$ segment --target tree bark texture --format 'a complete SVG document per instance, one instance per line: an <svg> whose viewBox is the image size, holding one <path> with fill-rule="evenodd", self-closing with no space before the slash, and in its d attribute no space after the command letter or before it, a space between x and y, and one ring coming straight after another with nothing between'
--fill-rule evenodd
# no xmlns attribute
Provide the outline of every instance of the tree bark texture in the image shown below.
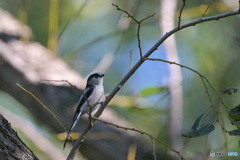
<svg viewBox="0 0 240 160"><path fill-rule="evenodd" d="M0 160L38 160L38 159L32 152L21 140L18 136L16 132L11 128L11 124L5 119L1 113L0 114Z"/></svg>

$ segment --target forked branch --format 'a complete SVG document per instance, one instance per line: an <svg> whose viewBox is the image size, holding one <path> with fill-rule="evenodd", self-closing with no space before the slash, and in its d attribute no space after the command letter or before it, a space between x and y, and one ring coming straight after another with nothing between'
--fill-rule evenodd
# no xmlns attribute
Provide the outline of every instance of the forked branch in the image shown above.
<svg viewBox="0 0 240 160"><path fill-rule="evenodd" d="M127 14L127 17L129 17L133 19L138 25L137 36L138 40L138 44L141 60L143 57L142 50L140 40L140 31L141 23L145 20L151 17L154 17L155 13L151 15L150 15L147 17L139 21L134 18L134 16L133 16L126 11L121 9L116 5L112 3L112 5L116 7L117 9L118 10L119 10Z"/></svg>
<svg viewBox="0 0 240 160"><path fill-rule="evenodd" d="M181 19L182 12L184 8L185 4L186 5L185 1L186 3L186 0L182 0L183 4L182 3L182 7L180 11L178 19L179 19L178 22L178 29L180 29L181 25L180 27Z"/></svg>
<svg viewBox="0 0 240 160"><path fill-rule="evenodd" d="M97 113L93 116L98 118L102 113L108 104L111 100L117 93L128 80L143 63L146 60L143 60L147 58L156 50L157 50L160 45L169 37L173 34L185 28L187 28L191 26L194 26L201 23L209 21L217 20L228 17L232 16L237 15L240 13L239 9L238 11L230 12L206 18L201 18L198 20L193 21L189 23L183 25L182 24L180 28L177 27L170 31L165 34L145 55L142 55L143 59L142 57L125 76L107 97L103 103L101 103L101 106L97 112ZM68 157L68 160L69 160L73 159L75 155L85 138L89 131L90 130L89 125L87 125L76 142L75 143ZM213 87L209 84L216 94L220 97L219 95ZM222 104L226 107L222 100L220 99ZM97 120L92 119L92 123L93 123ZM117 6L114 6L118 8L116 9L119 10L121 9ZM123 10L121 10L123 12L127 14L127 12ZM133 20L136 20L133 16ZM205 80L209 83L207 79ZM130 16L132 19L131 15L127 15ZM240 5L240 0L239 3Z"/></svg>

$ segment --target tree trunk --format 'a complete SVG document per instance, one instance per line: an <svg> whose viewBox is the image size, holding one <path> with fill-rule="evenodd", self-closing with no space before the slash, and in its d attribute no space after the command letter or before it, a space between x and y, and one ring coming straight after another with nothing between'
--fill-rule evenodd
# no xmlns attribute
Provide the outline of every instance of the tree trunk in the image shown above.
<svg viewBox="0 0 240 160"><path fill-rule="evenodd" d="M5 119L1 113L0 114L0 159L3 160L38 160L38 159L32 152L21 140L18 136L16 132L12 129L10 123Z"/></svg>

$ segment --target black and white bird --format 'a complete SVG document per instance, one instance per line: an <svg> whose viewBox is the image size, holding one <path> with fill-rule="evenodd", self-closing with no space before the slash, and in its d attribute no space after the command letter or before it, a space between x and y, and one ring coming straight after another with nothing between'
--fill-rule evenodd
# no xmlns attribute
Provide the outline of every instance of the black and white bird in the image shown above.
<svg viewBox="0 0 240 160"><path fill-rule="evenodd" d="M89 106L90 106L92 111L93 111L99 107L104 95L103 78L104 74L103 74L99 72L94 72L96 73L92 73L88 78L86 87L83 92L84 94L83 96L82 94L79 100L77 108L74 115L73 122L70 129L64 144L63 148L65 148L66 143L70 136L72 131L82 115L89 112ZM86 99L87 97L87 101Z"/></svg>

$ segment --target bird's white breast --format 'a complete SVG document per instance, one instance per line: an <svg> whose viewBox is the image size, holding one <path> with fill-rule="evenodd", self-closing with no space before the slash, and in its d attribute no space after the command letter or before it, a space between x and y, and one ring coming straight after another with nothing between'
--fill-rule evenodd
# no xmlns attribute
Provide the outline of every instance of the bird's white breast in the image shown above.
<svg viewBox="0 0 240 160"><path fill-rule="evenodd" d="M102 85L96 85L93 92L88 99L88 102L86 101L81 108L83 114L86 113L90 112L89 111L89 107L88 104L89 102L90 107L91 105L92 111L93 111L99 107L101 105L98 103L102 102L102 101L104 94L104 89Z"/></svg>

